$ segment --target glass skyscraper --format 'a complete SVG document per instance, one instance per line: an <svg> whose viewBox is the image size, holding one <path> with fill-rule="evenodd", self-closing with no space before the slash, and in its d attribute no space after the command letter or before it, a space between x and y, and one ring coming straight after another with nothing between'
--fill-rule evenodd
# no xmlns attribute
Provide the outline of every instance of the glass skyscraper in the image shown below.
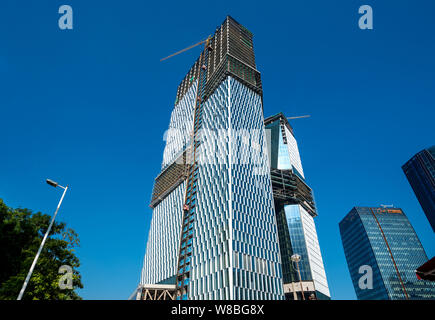
<svg viewBox="0 0 435 320"><path fill-rule="evenodd" d="M434 232L435 232L435 145L418 153L402 166L402 168L424 212Z"/></svg>
<svg viewBox="0 0 435 320"><path fill-rule="evenodd" d="M207 41L203 51L179 86L166 137L166 145L160 174L156 177L151 202L153 213L141 278L141 285L160 284L174 284L176 299L283 299L282 270L268 161L264 124L260 73L256 69L251 32L228 16Z"/></svg>
<svg viewBox="0 0 435 320"><path fill-rule="evenodd" d="M399 208L369 207L354 207L339 224L340 233L349 270L358 300L396 300L409 299L416 300L435 299L435 283L418 279L414 271L427 260L427 256L416 233L403 211Z"/></svg>
<svg viewBox="0 0 435 320"><path fill-rule="evenodd" d="M278 226L278 231L282 264L284 288L286 299L295 300L315 298L316 299L330 299L330 294L316 230L314 219L317 215L317 212L311 188L306 183L298 147L291 125L283 114L279 114L265 119L265 123L267 135L274 203ZM301 282L295 264L291 259L292 254L297 254L301 256L299 264Z"/></svg>

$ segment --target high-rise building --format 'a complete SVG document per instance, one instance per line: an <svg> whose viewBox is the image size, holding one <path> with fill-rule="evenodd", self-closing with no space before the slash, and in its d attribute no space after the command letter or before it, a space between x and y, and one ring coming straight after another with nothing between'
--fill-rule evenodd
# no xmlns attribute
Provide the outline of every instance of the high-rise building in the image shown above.
<svg viewBox="0 0 435 320"><path fill-rule="evenodd" d="M265 136L260 73L256 69L251 32L228 16L207 41L203 51L179 85L167 135L161 170L155 181L151 202L153 212L141 279L142 287L149 289L153 284L175 294L177 299L283 299L282 273L271 181L269 171ZM172 284L175 290L170 290Z"/></svg>
<svg viewBox="0 0 435 320"><path fill-rule="evenodd" d="M316 230L314 219L317 215L317 212L311 188L306 184L298 147L291 125L283 114L281 113L264 120L268 137L268 146L274 203L277 220L283 275L285 298L291 300L310 299L330 299L330 294ZM296 266L291 257L295 254L299 255L301 259ZM299 271L301 276L299 280Z"/></svg>
<svg viewBox="0 0 435 320"><path fill-rule="evenodd" d="M435 233L435 145L418 153L402 166L402 168L419 202Z"/></svg>
<svg viewBox="0 0 435 320"><path fill-rule="evenodd" d="M417 279L415 270L427 260L427 256L416 233L403 211L398 208L374 207L354 207L339 224L341 237L348 266L358 300L394 300L411 299L416 300L435 299L435 283Z"/></svg>

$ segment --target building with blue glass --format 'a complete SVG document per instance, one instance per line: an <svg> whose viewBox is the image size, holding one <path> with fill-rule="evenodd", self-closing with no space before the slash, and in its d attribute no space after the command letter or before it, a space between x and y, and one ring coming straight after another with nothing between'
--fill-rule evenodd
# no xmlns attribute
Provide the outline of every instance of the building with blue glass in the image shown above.
<svg viewBox="0 0 435 320"><path fill-rule="evenodd" d="M285 295L288 300L315 299L330 300L330 294L314 220L317 215L317 210L315 204L312 190L306 183L298 146L292 127L284 115L280 113L265 120L265 124L267 136L274 204L278 229ZM290 259L293 254L298 254L301 258L297 265ZM300 277L298 272L296 267L299 267Z"/></svg>
<svg viewBox="0 0 435 320"><path fill-rule="evenodd" d="M402 166L402 168L419 202L434 232L435 232L435 145L418 153Z"/></svg>
<svg viewBox="0 0 435 320"><path fill-rule="evenodd" d="M166 137L166 142L160 174L156 177L150 205L153 211L141 278L141 287L146 288L173 285L175 298L180 300L227 299L283 299L282 271L271 181L268 164L262 101L262 88L260 74L256 69L251 32L228 16L207 41L201 54L179 86ZM144 294L139 294L138 299L145 299Z"/></svg>
<svg viewBox="0 0 435 320"><path fill-rule="evenodd" d="M415 270L427 260L427 256L416 233L403 211L399 208L371 207L354 207L339 224L341 238L349 270L358 300L403 300L407 299L418 300L435 299L435 283L417 279Z"/></svg>

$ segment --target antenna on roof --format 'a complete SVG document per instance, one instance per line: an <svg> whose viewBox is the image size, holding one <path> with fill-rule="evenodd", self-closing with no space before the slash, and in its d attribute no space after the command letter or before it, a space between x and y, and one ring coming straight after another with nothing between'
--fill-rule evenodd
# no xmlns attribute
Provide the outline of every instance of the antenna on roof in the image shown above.
<svg viewBox="0 0 435 320"><path fill-rule="evenodd" d="M387 205L381 204L380 206L384 208L392 208L395 206L393 204Z"/></svg>

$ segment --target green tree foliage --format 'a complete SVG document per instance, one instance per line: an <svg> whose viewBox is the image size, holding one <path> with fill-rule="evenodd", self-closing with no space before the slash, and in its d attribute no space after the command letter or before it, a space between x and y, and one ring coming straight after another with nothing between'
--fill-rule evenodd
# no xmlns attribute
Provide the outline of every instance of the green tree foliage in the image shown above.
<svg viewBox="0 0 435 320"><path fill-rule="evenodd" d="M8 208L0 198L0 299L16 299L19 293L37 251L48 228L51 217L39 212L35 213L27 209L18 209ZM39 258L23 297L26 300L78 300L82 298L74 291L83 287L80 274L77 270L80 263L74 252L74 248L79 246L79 239L74 230L66 227L65 223L55 222ZM64 274L58 272L61 265L69 265L73 270L73 289L61 289L58 282L65 279Z"/></svg>

